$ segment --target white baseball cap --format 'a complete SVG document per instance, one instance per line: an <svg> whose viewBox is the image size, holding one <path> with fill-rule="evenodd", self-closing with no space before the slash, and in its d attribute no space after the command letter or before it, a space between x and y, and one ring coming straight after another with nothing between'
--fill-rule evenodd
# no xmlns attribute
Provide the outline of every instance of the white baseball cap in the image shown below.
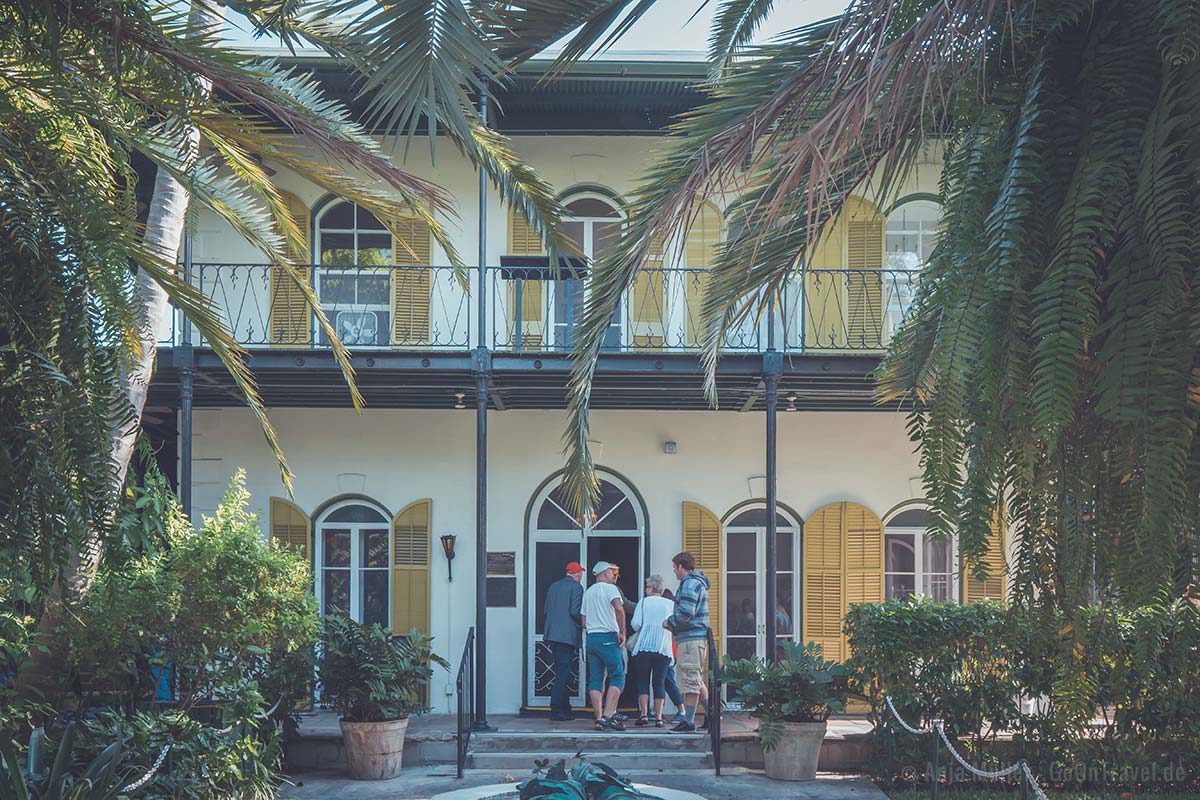
<svg viewBox="0 0 1200 800"><path fill-rule="evenodd" d="M598 575L609 569L614 569L616 566L606 561L599 561L592 567L592 575Z"/></svg>

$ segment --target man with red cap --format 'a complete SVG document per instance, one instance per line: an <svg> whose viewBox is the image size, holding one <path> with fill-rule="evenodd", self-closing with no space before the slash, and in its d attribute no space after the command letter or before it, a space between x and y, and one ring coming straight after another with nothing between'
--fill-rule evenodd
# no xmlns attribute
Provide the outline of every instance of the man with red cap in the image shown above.
<svg viewBox="0 0 1200 800"><path fill-rule="evenodd" d="M550 586L546 594L543 639L550 647L554 658L554 681L551 692L550 709L550 719L556 721L567 721L572 719L568 691L570 678L578 663L578 652L581 645L583 587L580 583L585 570L579 563L574 561L566 564L566 575Z"/></svg>

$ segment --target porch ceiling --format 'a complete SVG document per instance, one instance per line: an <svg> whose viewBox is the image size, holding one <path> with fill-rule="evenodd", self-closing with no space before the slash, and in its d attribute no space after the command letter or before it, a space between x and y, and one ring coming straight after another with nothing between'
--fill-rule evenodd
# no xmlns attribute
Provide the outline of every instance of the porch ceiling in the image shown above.
<svg viewBox="0 0 1200 800"><path fill-rule="evenodd" d="M359 387L369 408L454 408L459 392L467 409L475 408L475 381L469 353L356 352L353 359ZM601 357L593 384L592 408L622 410L710 410L704 391L702 370L694 355L614 354ZM867 356L817 355L790 355L784 359L778 408L802 411L862 411L897 410L898 404L877 405L873 399L873 383L868 374L878 362ZM336 408L350 406L349 392L329 353L309 351L259 351L251 354L250 364L267 407ZM489 393L491 409L565 409L570 362L564 354L496 355L493 360ZM736 354L723 357L717 375L718 409L747 412L764 410L761 354ZM201 408L243 406L237 387L210 351L195 352L194 407ZM166 348L159 353L158 370L151 386L151 404L168 407L179 406L177 352Z"/></svg>

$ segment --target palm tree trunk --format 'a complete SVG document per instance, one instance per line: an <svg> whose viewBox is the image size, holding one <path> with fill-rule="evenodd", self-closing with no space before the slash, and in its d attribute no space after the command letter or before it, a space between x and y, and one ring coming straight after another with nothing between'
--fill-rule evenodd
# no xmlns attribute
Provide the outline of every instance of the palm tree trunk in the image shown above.
<svg viewBox="0 0 1200 800"><path fill-rule="evenodd" d="M17 678L24 695L39 698L56 705L61 696L67 661L67 643L59 632L68 604L86 594L94 583L104 546L101 529L108 524L85 532L78 548L72 553L58 581L51 587L38 627L44 647L35 649ZM130 408L123 424L114 424L110 431L111 491L115 501L123 487L133 454L156 361L158 343L171 334L172 311L166 291L143 269L136 274L139 349L131 360L121 385ZM165 169L158 168L150 202L144 238L156 256L167 263L176 263L183 236L189 199L188 189ZM206 2L193 4L190 16L192 36L218 35L224 20L224 7ZM177 127L180 162L193 165L199 156L200 132L194 125L181 124Z"/></svg>

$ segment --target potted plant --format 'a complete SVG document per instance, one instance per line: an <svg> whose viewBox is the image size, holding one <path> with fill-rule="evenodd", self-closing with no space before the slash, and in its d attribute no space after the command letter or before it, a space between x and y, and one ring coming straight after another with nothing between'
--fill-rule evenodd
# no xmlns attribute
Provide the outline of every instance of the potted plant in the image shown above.
<svg viewBox="0 0 1200 800"><path fill-rule="evenodd" d="M322 651L319 662L319 678L325 697L339 715L350 775L356 780L378 780L396 777L401 771L404 742L409 716L424 710L424 700L434 664L445 667L447 663L431 651L430 639L416 629L404 636L396 637L379 625L363 625L342 616L326 617Z"/></svg>
<svg viewBox="0 0 1200 800"><path fill-rule="evenodd" d="M758 734L763 748L765 772L769 778L792 781L811 780L815 778L821 745L825 735L828 716L842 710L849 691L850 670L836 662L824 659L819 645L782 642L781 647L783 656L776 664L760 659L728 660L724 667L726 680L744 709L759 720Z"/></svg>

